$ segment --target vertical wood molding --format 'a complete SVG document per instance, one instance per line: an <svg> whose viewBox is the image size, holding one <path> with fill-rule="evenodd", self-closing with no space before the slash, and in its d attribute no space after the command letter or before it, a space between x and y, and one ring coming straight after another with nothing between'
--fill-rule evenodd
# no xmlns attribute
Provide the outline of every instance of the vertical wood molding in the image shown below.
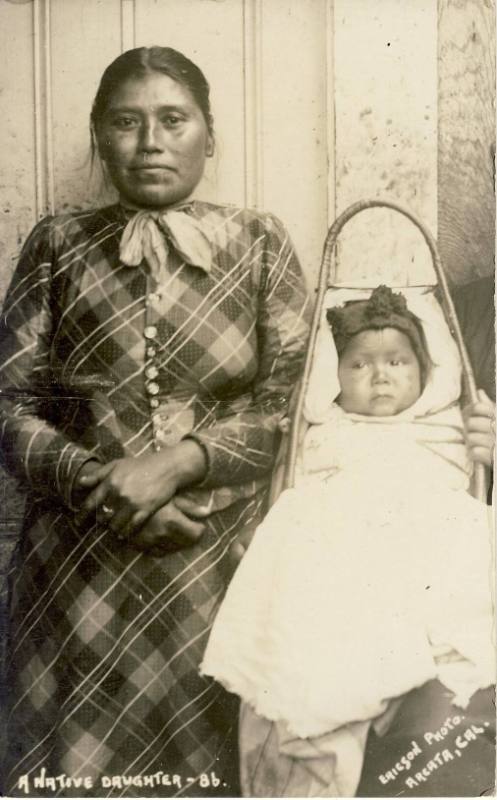
<svg viewBox="0 0 497 800"><path fill-rule="evenodd" d="M33 0L33 42L35 137L35 211L37 220L48 214L53 214L55 206L54 197L53 119L52 110L52 84L50 18L51 13L50 0Z"/></svg>
<svg viewBox="0 0 497 800"><path fill-rule="evenodd" d="M263 125L262 102L262 52L263 44L262 21L262 0L243 0L243 63L244 85L244 162L245 180L244 201L246 206L262 208L264 203L263 180L264 165L263 160Z"/></svg>
<svg viewBox="0 0 497 800"><path fill-rule="evenodd" d="M336 207L335 154L336 131L335 127L334 76L335 72L334 53L334 19L333 0L326 0L325 11L326 63L325 98L326 149L327 169L327 207L326 212L328 228L330 227L336 216Z"/></svg>
<svg viewBox="0 0 497 800"><path fill-rule="evenodd" d="M121 0L121 21L121 52L124 52L135 47L136 37L135 10L135 0Z"/></svg>

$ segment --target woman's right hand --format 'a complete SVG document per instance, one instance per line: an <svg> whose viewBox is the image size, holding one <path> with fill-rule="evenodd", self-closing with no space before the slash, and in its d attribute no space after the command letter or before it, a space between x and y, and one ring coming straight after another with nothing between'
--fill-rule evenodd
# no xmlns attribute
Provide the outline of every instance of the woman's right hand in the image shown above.
<svg viewBox="0 0 497 800"><path fill-rule="evenodd" d="M163 556L169 552L196 544L200 539L204 531L205 527L202 523L192 520L181 511L172 500L155 512L139 530L127 539L127 544L136 549L155 556Z"/></svg>

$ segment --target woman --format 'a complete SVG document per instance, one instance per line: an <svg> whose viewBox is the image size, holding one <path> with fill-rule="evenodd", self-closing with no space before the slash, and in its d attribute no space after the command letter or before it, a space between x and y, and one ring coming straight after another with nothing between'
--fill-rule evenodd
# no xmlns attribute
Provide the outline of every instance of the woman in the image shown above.
<svg viewBox="0 0 497 800"><path fill-rule="evenodd" d="M230 577L229 551L239 532L259 519L273 457L275 434L300 368L307 331L307 300L299 265L283 227L270 215L191 200L214 144L208 85L198 67L173 49L137 48L118 57L104 72L91 113L92 138L121 202L103 209L45 219L37 225L26 243L6 301L1 327L1 446L6 467L24 483L29 495L25 523L13 570L8 684L11 690L5 793L10 794L199 796L236 794L236 707L219 686L197 673L212 621Z"/></svg>

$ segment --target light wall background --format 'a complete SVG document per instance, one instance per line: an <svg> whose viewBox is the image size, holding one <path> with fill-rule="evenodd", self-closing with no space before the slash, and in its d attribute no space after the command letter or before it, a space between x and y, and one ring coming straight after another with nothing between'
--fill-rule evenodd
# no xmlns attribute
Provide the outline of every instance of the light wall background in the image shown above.
<svg viewBox="0 0 497 800"><path fill-rule="evenodd" d="M46 214L85 208L109 201L95 168L91 174L88 120L91 103L102 71L122 50L141 45L162 44L178 48L200 65L211 83L217 145L198 195L216 202L255 206L279 214L290 231L312 289L320 263L323 242L330 222L350 203L363 198L384 196L405 203L424 220L438 240L452 282L463 283L494 269L495 209L492 150L495 145L495 9L493 0L0 0L0 300L10 279L22 243L33 224ZM369 276L372 282L422 282L432 280L430 260L418 233L394 213L373 210L355 219L345 231L337 249L338 278L347 282ZM13 541L20 503L9 482L4 485L0 530L4 541Z"/></svg>

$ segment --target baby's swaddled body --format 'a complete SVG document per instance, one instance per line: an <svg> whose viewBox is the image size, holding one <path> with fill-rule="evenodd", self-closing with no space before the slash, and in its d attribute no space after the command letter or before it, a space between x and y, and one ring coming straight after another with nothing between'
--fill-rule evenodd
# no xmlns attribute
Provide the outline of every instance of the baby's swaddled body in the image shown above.
<svg viewBox="0 0 497 800"><path fill-rule="evenodd" d="M241 697L240 758L244 796L354 796L359 782L366 739L371 724L384 726L395 712L395 699L435 678L442 682L453 705L464 708L477 691L494 683L492 522L489 508L467 494L470 472L459 405L461 368L458 353L435 299L421 290L410 292L409 307L385 287L379 287L369 298L338 311L333 340L325 319L320 327L303 412L309 427L300 448L295 487L282 493L258 529L232 581L214 623L201 669ZM348 301L348 289L335 293L336 304Z"/></svg>
<svg viewBox="0 0 497 800"><path fill-rule="evenodd" d="M391 418L371 418L347 413L334 404L325 423L308 428L296 488L283 493L260 526L236 574L214 626L203 666L267 719L284 722L290 733L301 738L318 736L351 722L374 718L385 710L388 701L436 676L454 692L463 706L476 689L492 684L494 672L492 631L490 539L486 507L466 494L468 479L460 413L456 407L418 421L406 412Z"/></svg>

